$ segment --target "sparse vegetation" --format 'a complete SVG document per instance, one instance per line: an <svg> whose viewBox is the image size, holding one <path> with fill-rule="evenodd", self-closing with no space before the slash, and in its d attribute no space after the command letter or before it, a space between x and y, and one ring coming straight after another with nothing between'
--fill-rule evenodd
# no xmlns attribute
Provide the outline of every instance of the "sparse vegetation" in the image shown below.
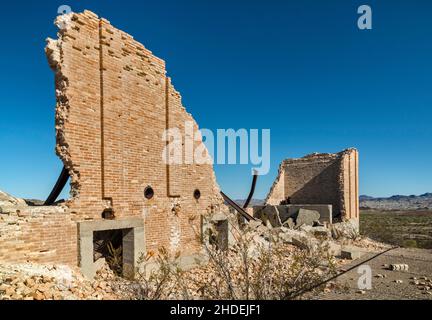
<svg viewBox="0 0 432 320"><path fill-rule="evenodd" d="M361 210L360 227L361 234L375 240L404 247L432 249L432 211L393 211L371 210Z"/></svg>
<svg viewBox="0 0 432 320"><path fill-rule="evenodd" d="M253 234L245 233L240 236L235 245L228 251L218 250L216 246L206 246L209 262L205 266L186 272L179 268L177 262L178 255L172 258L164 248L153 257L147 256L143 258L137 281L132 285L135 295L139 299L219 299L238 300L261 299L275 299L279 300L298 299L311 287L313 291L322 290L325 285L318 285L334 274L336 269L334 258L328 253L328 249L323 244L313 251L303 250L287 245L273 244L271 240L266 244L254 242Z"/></svg>
<svg viewBox="0 0 432 320"><path fill-rule="evenodd" d="M123 256L123 251L122 246L115 248L111 241L107 241L107 248L108 254L106 260L106 261L111 269L117 276L121 276L123 272L123 266L122 261L123 259L122 254Z"/></svg>

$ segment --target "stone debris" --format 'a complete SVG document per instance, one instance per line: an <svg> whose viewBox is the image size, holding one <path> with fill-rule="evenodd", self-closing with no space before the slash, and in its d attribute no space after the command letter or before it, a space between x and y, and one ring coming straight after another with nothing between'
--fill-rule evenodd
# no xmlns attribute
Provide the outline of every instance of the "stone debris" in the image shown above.
<svg viewBox="0 0 432 320"><path fill-rule="evenodd" d="M391 264L389 267L390 270L395 271L407 271L409 270L409 266L406 264Z"/></svg>
<svg viewBox="0 0 432 320"><path fill-rule="evenodd" d="M320 217L320 216L319 212L314 210L300 209L297 215L296 220L296 226L299 227L304 226L302 225L312 226L317 222L319 221Z"/></svg>
<svg viewBox="0 0 432 320"><path fill-rule="evenodd" d="M355 260L360 258L364 255L364 251L361 249L357 247L353 246L346 246L342 248L341 253L341 257L344 259Z"/></svg>
<svg viewBox="0 0 432 320"><path fill-rule="evenodd" d="M269 235L271 235L271 239L277 243L290 244L305 250L312 251L320 247L326 247L329 253L333 256L339 256L343 259L353 260L358 259L367 251L373 251L382 250L381 245L368 239L360 239L354 242L362 247L354 246L344 246L336 241L343 240L343 237L336 240L331 238L331 232L329 228L322 226L312 226L304 223L299 229L294 229L285 227L286 224L274 228L269 221L277 221L277 219L271 218L272 215L267 213L273 213L277 211L266 211L268 212L260 216L265 218L261 223L259 221L251 221L248 225L248 230L255 232L254 242L260 245L268 245ZM302 215L310 215L312 216L308 223L312 222L318 217L316 213L306 212L311 210L305 210ZM267 221L267 226L262 225Z"/></svg>
<svg viewBox="0 0 432 320"><path fill-rule="evenodd" d="M78 300L82 299L91 300L112 300L122 298L122 294L117 289L117 282L127 281L115 276L106 263L101 266L94 280L89 280L83 277L77 268L71 268L66 266L50 265L44 265L28 263L15 265L9 264L0 266L0 300Z"/></svg>
<svg viewBox="0 0 432 320"><path fill-rule="evenodd" d="M410 280L413 280L409 283L412 285L416 286L418 290L423 291L423 293L425 293L432 294L432 280L425 276L420 276L419 278L415 277L411 277Z"/></svg>
<svg viewBox="0 0 432 320"><path fill-rule="evenodd" d="M17 198L12 196L4 192L0 191L0 214L5 214L16 213L23 209L24 209L28 206L24 199Z"/></svg>
<svg viewBox="0 0 432 320"><path fill-rule="evenodd" d="M404 281L399 279L394 281L394 282L398 284L402 284L403 282Z"/></svg>
<svg viewBox="0 0 432 320"><path fill-rule="evenodd" d="M294 220L291 216L290 218L288 218L286 222L283 224L286 225L288 228L293 229L294 229L296 225Z"/></svg>
<svg viewBox="0 0 432 320"><path fill-rule="evenodd" d="M336 239L343 238L354 239L358 237L359 235L359 221L356 219L350 219L348 220L343 222L332 224L331 229L332 237Z"/></svg>
<svg viewBox="0 0 432 320"><path fill-rule="evenodd" d="M266 206L262 211L262 213L260 219L261 220L267 225L269 224L273 227L278 227L282 226L282 223L279 214L278 208L275 206Z"/></svg>
<svg viewBox="0 0 432 320"><path fill-rule="evenodd" d="M319 211L315 210L307 209L301 207L297 209L282 205L267 205L265 206L258 206L254 207L254 217L262 221L266 225L270 226L274 228L283 226L292 229L298 229L302 227L311 226L320 226L324 225L320 221L320 215Z"/></svg>
<svg viewBox="0 0 432 320"><path fill-rule="evenodd" d="M331 237L331 233L329 229L325 227L321 226L317 226L313 227L309 225L304 225L300 227L300 230L313 234L315 237L320 238L329 238Z"/></svg>

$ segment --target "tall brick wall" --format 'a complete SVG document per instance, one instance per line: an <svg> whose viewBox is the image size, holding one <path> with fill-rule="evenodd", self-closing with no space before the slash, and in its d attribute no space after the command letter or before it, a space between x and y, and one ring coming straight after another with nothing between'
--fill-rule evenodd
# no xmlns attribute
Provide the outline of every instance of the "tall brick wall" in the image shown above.
<svg viewBox="0 0 432 320"><path fill-rule="evenodd" d="M223 204L211 165L186 164L182 165L167 165L162 160L163 150L167 143L161 138L166 128L178 127L183 133L185 121L192 121L196 132L198 126L182 105L180 95L174 88L166 74L164 61L158 58L130 35L112 26L108 20L98 18L92 11L62 16L58 22L64 22L56 40L49 39L46 49L49 62L56 75L56 88L57 98L56 117L57 153L70 173L73 198L67 203L77 221L87 219L99 220L105 208L113 208L116 218L141 216L145 222L146 247L151 250L163 246L188 254L199 250L200 216L218 208ZM149 200L144 197L144 189L150 185L156 194ZM195 188L200 190L201 198L197 201L193 196ZM199 145L202 141L196 141L195 146Z"/></svg>
<svg viewBox="0 0 432 320"><path fill-rule="evenodd" d="M333 204L333 216L339 215L345 218L359 218L358 185L358 152L354 149L348 149L336 154L312 154L299 159L287 159L282 162L278 175L266 199L266 203L272 205L276 205L288 199L291 204Z"/></svg>

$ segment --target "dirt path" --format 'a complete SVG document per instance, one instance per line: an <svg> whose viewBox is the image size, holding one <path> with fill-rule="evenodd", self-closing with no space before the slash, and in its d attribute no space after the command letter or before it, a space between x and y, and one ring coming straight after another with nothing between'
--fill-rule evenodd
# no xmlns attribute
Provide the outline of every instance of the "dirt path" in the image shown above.
<svg viewBox="0 0 432 320"><path fill-rule="evenodd" d="M357 268L348 272L337 279L336 283L346 286L347 291L339 290L320 294L311 299L352 300L358 300L371 299L375 300L392 299L425 299L432 300L432 250L399 248L390 251L366 263L372 270L372 289L360 293L357 282L360 276ZM384 266L390 264L409 264L409 271L392 271ZM344 267L346 269L368 259L376 254L368 254ZM425 290L428 286L430 290Z"/></svg>

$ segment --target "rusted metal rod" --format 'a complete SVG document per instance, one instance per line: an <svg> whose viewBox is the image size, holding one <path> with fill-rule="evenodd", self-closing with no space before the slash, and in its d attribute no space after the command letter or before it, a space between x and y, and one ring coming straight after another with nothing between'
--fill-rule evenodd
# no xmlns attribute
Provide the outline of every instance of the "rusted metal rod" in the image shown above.
<svg viewBox="0 0 432 320"><path fill-rule="evenodd" d="M229 205L233 208L239 213L247 220L249 221L253 220L257 220L255 218L250 215L242 208L230 198L225 194L222 191L220 192L222 196L227 203Z"/></svg>

